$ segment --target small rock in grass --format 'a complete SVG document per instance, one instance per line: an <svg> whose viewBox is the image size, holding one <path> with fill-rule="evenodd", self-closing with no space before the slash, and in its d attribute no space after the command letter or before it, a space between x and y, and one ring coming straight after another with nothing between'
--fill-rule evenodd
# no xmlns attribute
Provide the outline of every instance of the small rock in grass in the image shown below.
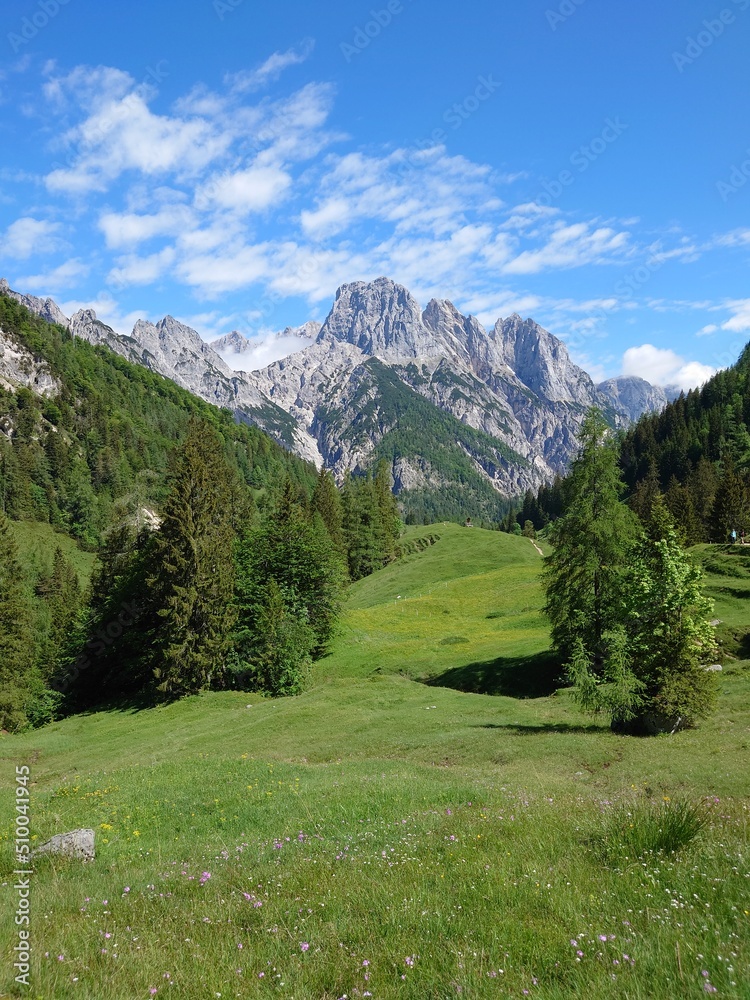
<svg viewBox="0 0 750 1000"><path fill-rule="evenodd" d="M54 854L79 859L85 861L93 860L95 856L95 833L93 829L80 829L54 836L31 853L30 859L45 854Z"/></svg>

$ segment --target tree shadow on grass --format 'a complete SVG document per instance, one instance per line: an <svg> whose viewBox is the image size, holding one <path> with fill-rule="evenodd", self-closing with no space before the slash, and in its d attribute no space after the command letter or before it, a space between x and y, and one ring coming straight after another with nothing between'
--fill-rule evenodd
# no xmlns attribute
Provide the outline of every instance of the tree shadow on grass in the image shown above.
<svg viewBox="0 0 750 1000"><path fill-rule="evenodd" d="M610 732L609 727L600 725L588 724L551 723L534 725L485 723L487 724L477 724L475 728L503 730L521 735L535 735L547 733L572 734L600 734Z"/></svg>
<svg viewBox="0 0 750 1000"><path fill-rule="evenodd" d="M469 693L498 695L521 699L547 697L565 683L558 658L550 650L529 656L513 657L499 657L493 660L453 668L425 681L429 686L446 687Z"/></svg>

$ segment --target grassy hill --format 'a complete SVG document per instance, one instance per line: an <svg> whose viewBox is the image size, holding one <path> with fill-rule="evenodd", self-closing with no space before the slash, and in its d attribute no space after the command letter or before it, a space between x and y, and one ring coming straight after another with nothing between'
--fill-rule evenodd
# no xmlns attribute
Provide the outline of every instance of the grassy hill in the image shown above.
<svg viewBox="0 0 750 1000"><path fill-rule="evenodd" d="M97 829L97 860L89 866L40 858L33 880L33 986L28 996L50 998L225 997L333 1000L352 998L534 997L555 1000L577 996L650 998L703 997L708 983L723 997L747 998L750 979L750 907L747 902L750 691L746 644L744 553L712 547L704 552L727 650L718 713L700 730L650 739L619 737L574 709L565 690L557 690L540 605L540 557L528 539L440 524L408 531L402 561L354 585L332 654L316 665L314 686L300 698L272 701L240 693L212 694L141 712L122 710L74 717L29 734L0 739L3 891L12 901L12 786L17 763L31 766L31 824L37 840L83 825ZM680 801L697 805L706 827L683 851L665 856L641 851L677 814ZM15 940L11 905L0 916L2 940ZM13 988L8 965L0 973L0 994Z"/></svg>
<svg viewBox="0 0 750 1000"><path fill-rule="evenodd" d="M18 545L21 564L27 572L29 579L34 580L41 574L51 572L55 549L60 548L66 558L76 571L81 586L85 587L89 582L96 558L93 553L82 550L74 539L68 535L54 530L51 525L38 522L9 521L10 528Z"/></svg>

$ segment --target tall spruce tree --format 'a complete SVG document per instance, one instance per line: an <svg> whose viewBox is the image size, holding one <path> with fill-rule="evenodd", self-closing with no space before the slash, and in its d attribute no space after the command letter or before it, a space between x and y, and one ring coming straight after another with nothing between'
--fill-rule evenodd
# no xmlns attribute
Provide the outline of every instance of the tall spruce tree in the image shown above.
<svg viewBox="0 0 750 1000"><path fill-rule="evenodd" d="M374 497L377 507L378 520L377 531L381 550L380 554L381 566L394 560L396 543L399 537L401 529L401 523L396 500L393 494L390 469L388 464L384 459L378 465L373 484Z"/></svg>
<svg viewBox="0 0 750 1000"><path fill-rule="evenodd" d="M579 437L581 449L572 466L566 489L566 511L553 526L551 533L553 551L545 560L544 583L546 594L545 610L550 620L553 645L564 662L569 661L581 642L597 671L602 668L607 650L605 634L618 619L622 593L622 580L629 550L636 533L637 519L621 499L624 488L618 468L618 452L602 413L593 408L584 420Z"/></svg>
<svg viewBox="0 0 750 1000"><path fill-rule="evenodd" d="M170 477L170 492L165 503L162 523L154 544L154 570L149 580L160 625L155 638L153 654L153 672L158 692L171 696L193 693L222 682L232 622L232 599L234 580L232 512L232 477L224 456L222 440L209 424L193 419L186 438L174 454Z"/></svg>
<svg viewBox="0 0 750 1000"><path fill-rule="evenodd" d="M327 469L321 467L312 496L312 509L320 515L336 550L344 556L346 552L343 529L343 514L341 498L332 475Z"/></svg>
<svg viewBox="0 0 750 1000"><path fill-rule="evenodd" d="M0 727L14 732L27 723L26 709L33 684L34 645L31 610L17 547L7 517L0 511Z"/></svg>
<svg viewBox="0 0 750 1000"><path fill-rule="evenodd" d="M348 568L351 579L355 581L369 575L383 565L383 554L380 521L380 513L371 478L355 478L347 474L342 490L343 526L348 559Z"/></svg>
<svg viewBox="0 0 750 1000"><path fill-rule="evenodd" d="M322 653L330 640L337 617L344 575L343 562L326 529L321 516L316 512L311 517L301 504L296 488L288 481L277 502L258 522L242 532L237 545L237 582L236 589L237 627L236 634L243 637L237 644L242 662L251 663L257 638L260 610L267 602L269 581L275 581L289 614L310 627L314 639L313 648L316 654Z"/></svg>
<svg viewBox="0 0 750 1000"><path fill-rule="evenodd" d="M731 532L736 531L738 538L740 533L750 528L750 507L748 489L742 477L737 471L731 454L727 451L723 458L723 473L717 487L712 514L714 540L721 542L729 541Z"/></svg>
<svg viewBox="0 0 750 1000"><path fill-rule="evenodd" d="M299 694L306 685L312 661L311 654L316 642L315 633L303 616L290 609L276 580L270 578L258 605L252 660L252 674L258 687L275 697Z"/></svg>
<svg viewBox="0 0 750 1000"><path fill-rule="evenodd" d="M148 691L153 680L151 658L160 619L156 615L153 593L148 581L154 567L153 552L155 539L151 529L137 526L129 519L112 527L99 552L99 560L92 576L89 599L72 628L69 641L64 644L59 669L52 685L65 695L66 708L73 711L115 698L141 696Z"/></svg>

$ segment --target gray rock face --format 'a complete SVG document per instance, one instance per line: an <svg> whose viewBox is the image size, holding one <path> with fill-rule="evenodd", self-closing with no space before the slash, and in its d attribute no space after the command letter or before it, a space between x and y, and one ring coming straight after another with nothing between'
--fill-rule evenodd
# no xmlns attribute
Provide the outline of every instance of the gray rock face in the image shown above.
<svg viewBox="0 0 750 1000"><path fill-rule="evenodd" d="M486 331L474 317L462 315L450 301L432 300L423 311L406 288L384 277L370 283L359 281L341 286L323 327L313 323L283 331L278 338L298 338L304 348L256 372L234 371L218 354L243 356L254 345L236 331L207 345L197 332L168 316L156 324L140 320L127 337L102 324L91 310L83 310L66 322L77 336L102 344L172 380L210 402L231 409L238 419L257 424L302 457L331 468L338 477L368 465L379 442L398 426L392 378L468 427L491 437L483 451L472 447L467 454L475 468L500 494L513 495L538 486L566 468L577 448L576 436L589 406L598 404L616 424L625 425L646 410L662 405L663 392L637 379L615 379L596 387L587 373L572 362L563 343L532 320L513 315ZM396 458L392 472L397 489L444 485L442 473L423 458ZM54 313L54 303L12 293L36 312ZM518 458L497 460L509 450ZM365 412L367 432L361 431Z"/></svg>
<svg viewBox="0 0 750 1000"><path fill-rule="evenodd" d="M25 387L42 396L53 396L59 391L59 385L52 375L46 362L35 360L32 354L0 329L0 386L12 391L20 386Z"/></svg>
<svg viewBox="0 0 750 1000"><path fill-rule="evenodd" d="M614 408L626 414L631 421L635 421L643 414L649 412L657 412L664 408L668 401L668 396L665 390L660 387L652 385L643 379L635 376L623 376L617 378L613 378L601 383L597 386L599 392L606 396Z"/></svg>
<svg viewBox="0 0 750 1000"><path fill-rule="evenodd" d="M30 858L33 859L38 856L52 854L87 861L95 860L95 833L93 829L78 829L66 833L54 836L31 853Z"/></svg>
<svg viewBox="0 0 750 1000"><path fill-rule="evenodd" d="M420 307L407 290L386 278L380 278L371 283L356 282L342 286L337 292L334 305L318 336L318 342L334 340L350 344L358 348L366 355L378 357L391 364L419 357L439 356L439 348L429 330L423 323Z"/></svg>
<svg viewBox="0 0 750 1000"><path fill-rule="evenodd" d="M0 294L5 294L19 302L32 312L38 315L46 321L59 324L68 327L68 320L54 301L50 298L42 299L32 295L25 295L14 291L10 288L6 279L2 278L0 282Z"/></svg>
<svg viewBox="0 0 750 1000"><path fill-rule="evenodd" d="M364 468L379 440L392 429L383 415L381 389L373 382L368 360L375 357L389 367L403 383L463 423L487 434L519 454L525 463L503 465L472 456L472 460L497 490L509 496L537 486L565 468L576 448L576 435L586 411L594 403L612 411L609 400L598 392L589 376L571 362L564 344L532 321L512 316L487 333L474 317L462 315L451 302L432 300L423 312L407 290L384 277L371 283L355 282L342 287L314 345L247 377L266 395L293 416L298 425L316 443L324 463L340 477L348 469ZM398 459L392 470L397 489L440 484L440 474L417 459ZM375 410L377 433L365 442L357 433L359 411L351 402L357 398L361 409L364 390L368 409Z"/></svg>

